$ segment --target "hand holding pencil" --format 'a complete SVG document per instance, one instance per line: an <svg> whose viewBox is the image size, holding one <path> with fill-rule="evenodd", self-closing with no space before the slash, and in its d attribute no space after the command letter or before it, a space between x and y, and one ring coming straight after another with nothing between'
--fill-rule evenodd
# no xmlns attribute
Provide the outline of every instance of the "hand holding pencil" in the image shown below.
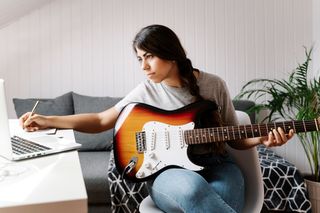
<svg viewBox="0 0 320 213"><path fill-rule="evenodd" d="M37 106L38 106L39 102L37 100L31 111L26 113L19 118L19 122L21 127L25 130L30 132L40 130L38 129L43 129L47 128L45 119L46 120L45 116L35 114Z"/></svg>
<svg viewBox="0 0 320 213"><path fill-rule="evenodd" d="M34 114L35 110L39 103L39 99L38 102L37 100L34 106L31 111L31 113L30 113L28 118L29 118Z"/></svg>

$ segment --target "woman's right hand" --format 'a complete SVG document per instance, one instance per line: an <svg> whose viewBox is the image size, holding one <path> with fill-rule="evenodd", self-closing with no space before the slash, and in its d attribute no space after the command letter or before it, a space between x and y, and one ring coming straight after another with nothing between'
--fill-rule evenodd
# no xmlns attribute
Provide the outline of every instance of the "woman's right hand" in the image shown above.
<svg viewBox="0 0 320 213"><path fill-rule="evenodd" d="M31 112L27 112L19 118L19 122L21 127L26 131L31 132L39 130L48 128L48 117L46 116L41 115L37 114L32 114L31 116Z"/></svg>

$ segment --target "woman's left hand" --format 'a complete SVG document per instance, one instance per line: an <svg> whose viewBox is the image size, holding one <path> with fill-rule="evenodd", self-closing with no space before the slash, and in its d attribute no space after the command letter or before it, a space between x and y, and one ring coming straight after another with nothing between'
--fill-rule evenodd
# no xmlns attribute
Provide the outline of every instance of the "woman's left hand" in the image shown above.
<svg viewBox="0 0 320 213"><path fill-rule="evenodd" d="M270 131L267 137L261 137L260 142L266 146L267 147L269 147L280 146L284 144L294 136L294 131L291 129L287 135L282 128L278 127L277 129L272 129L274 130Z"/></svg>

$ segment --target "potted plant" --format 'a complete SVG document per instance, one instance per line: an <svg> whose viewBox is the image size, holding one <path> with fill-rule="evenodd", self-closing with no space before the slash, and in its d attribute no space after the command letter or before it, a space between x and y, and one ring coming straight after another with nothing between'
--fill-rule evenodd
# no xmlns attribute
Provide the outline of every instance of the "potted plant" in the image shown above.
<svg viewBox="0 0 320 213"><path fill-rule="evenodd" d="M244 97L250 99L254 99L257 105L250 109L251 111L259 113L262 109L266 109L267 115L261 120L265 121L272 122L278 119L293 120L312 120L317 118L320 114L320 78L310 77L309 66L311 59L312 47L309 51L305 47L305 52L306 58L303 64L299 64L289 76L288 79L267 79L263 78L251 80L243 86L239 94L236 98L239 99ZM320 134L316 131L311 132L297 133L309 163L311 174L305 177L311 202L313 195L310 194L311 189L308 183L312 181L320 183L320 164L319 159L320 155L319 148ZM320 202L316 205L320 206Z"/></svg>

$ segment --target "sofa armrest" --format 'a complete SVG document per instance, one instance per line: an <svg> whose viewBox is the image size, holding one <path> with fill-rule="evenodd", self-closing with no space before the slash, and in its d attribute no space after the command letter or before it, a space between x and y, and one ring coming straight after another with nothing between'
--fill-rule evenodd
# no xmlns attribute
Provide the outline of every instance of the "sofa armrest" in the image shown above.
<svg viewBox="0 0 320 213"><path fill-rule="evenodd" d="M248 100L234 100L232 101L234 106L235 110L243 111L247 113L249 115L251 122L252 123L254 124L256 120L256 116L254 112L249 112L249 109L254 106L255 106L255 102Z"/></svg>

